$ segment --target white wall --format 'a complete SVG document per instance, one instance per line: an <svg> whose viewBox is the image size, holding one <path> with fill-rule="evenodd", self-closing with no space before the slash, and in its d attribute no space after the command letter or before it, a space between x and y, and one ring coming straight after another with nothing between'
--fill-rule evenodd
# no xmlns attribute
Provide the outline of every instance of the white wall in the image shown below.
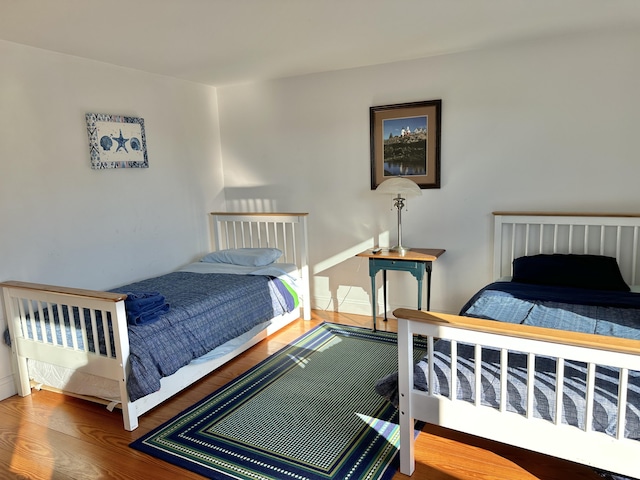
<svg viewBox="0 0 640 480"><path fill-rule="evenodd" d="M314 276L314 308L369 314L370 286L366 260L353 255L376 242L386 246L395 240L395 216L390 199L370 192L369 107L442 98L442 189L424 190L422 198L410 199L404 218L403 241L408 246L445 248L447 252L434 265L432 309L455 313L479 287L491 280L492 210L640 212L640 164L637 145L637 130L640 125L640 96L637 85L640 78L640 31L570 36L419 60L218 89L226 197L230 208L257 207L310 212L310 249ZM415 307L416 282L408 273L390 272L390 307Z"/></svg>
<svg viewBox="0 0 640 480"><path fill-rule="evenodd" d="M95 289L106 289L176 268L209 249L209 231L207 213L224 206L216 94L214 88L144 73L0 41L0 233L0 280L19 280ZM144 118L150 168L144 169L91 170L85 116L87 112L130 115ZM9 348L0 343L0 399L15 392L10 376ZM0 327L3 332L7 323L0 312Z"/></svg>

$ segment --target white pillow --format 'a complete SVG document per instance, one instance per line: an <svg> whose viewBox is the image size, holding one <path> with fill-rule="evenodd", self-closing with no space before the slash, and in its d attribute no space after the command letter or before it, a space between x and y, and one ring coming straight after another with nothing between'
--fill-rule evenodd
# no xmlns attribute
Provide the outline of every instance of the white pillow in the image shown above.
<svg viewBox="0 0 640 480"><path fill-rule="evenodd" d="M213 263L222 263L246 266L264 266L272 264L282 256L283 252L276 248L241 248L237 249L229 249L213 252L208 254L201 259L202 262Z"/></svg>

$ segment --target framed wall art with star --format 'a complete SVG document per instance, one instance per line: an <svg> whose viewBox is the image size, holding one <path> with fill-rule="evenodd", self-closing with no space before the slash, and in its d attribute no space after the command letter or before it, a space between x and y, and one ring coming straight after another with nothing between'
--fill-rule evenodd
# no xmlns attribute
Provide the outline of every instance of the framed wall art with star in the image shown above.
<svg viewBox="0 0 640 480"><path fill-rule="evenodd" d="M136 168L149 168L148 164L144 118L117 115L86 113L86 119L90 150L91 169Z"/></svg>

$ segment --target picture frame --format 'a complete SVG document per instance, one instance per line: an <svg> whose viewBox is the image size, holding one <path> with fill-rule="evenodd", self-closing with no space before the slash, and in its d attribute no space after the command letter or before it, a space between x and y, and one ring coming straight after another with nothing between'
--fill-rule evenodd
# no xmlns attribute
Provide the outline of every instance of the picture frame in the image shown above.
<svg viewBox="0 0 640 480"><path fill-rule="evenodd" d="M413 180L421 189L440 188L440 149L441 127L441 108L442 100L432 100L370 107L371 189L375 190L380 183L389 178L399 176Z"/></svg>
<svg viewBox="0 0 640 480"><path fill-rule="evenodd" d="M149 168L147 153L145 127L143 118L120 115L116 115L93 113L86 113L87 130L89 139L91 169L139 168Z"/></svg>

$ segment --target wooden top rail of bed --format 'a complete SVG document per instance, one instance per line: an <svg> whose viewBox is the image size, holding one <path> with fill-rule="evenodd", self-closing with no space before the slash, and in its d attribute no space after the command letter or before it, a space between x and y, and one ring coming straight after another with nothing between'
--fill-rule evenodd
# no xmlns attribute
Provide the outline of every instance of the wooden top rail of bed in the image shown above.
<svg viewBox="0 0 640 480"><path fill-rule="evenodd" d="M635 218L640 217L640 213L604 213L582 212L543 212L529 211L525 212L505 211L495 211L491 213L495 216L553 216L586 217L622 217Z"/></svg>
<svg viewBox="0 0 640 480"><path fill-rule="evenodd" d="M526 325L515 324L447 314L400 308L393 311L395 318L434 324L445 324L452 327L475 331L562 344L631 354L636 355L640 354L640 340L636 340L616 337L545 328Z"/></svg>
<svg viewBox="0 0 640 480"><path fill-rule="evenodd" d="M217 216L252 216L256 217L265 216L265 217L270 216L276 217L281 216L308 216L309 214L305 212L303 213L279 212L243 212L210 212L210 215Z"/></svg>
<svg viewBox="0 0 640 480"><path fill-rule="evenodd" d="M57 286L18 281L7 281L5 282L0 282L0 287L9 288L15 288L27 290L42 291L53 293L57 293L74 296L87 297L108 301L116 302L124 300L128 297L126 294L91 290Z"/></svg>

